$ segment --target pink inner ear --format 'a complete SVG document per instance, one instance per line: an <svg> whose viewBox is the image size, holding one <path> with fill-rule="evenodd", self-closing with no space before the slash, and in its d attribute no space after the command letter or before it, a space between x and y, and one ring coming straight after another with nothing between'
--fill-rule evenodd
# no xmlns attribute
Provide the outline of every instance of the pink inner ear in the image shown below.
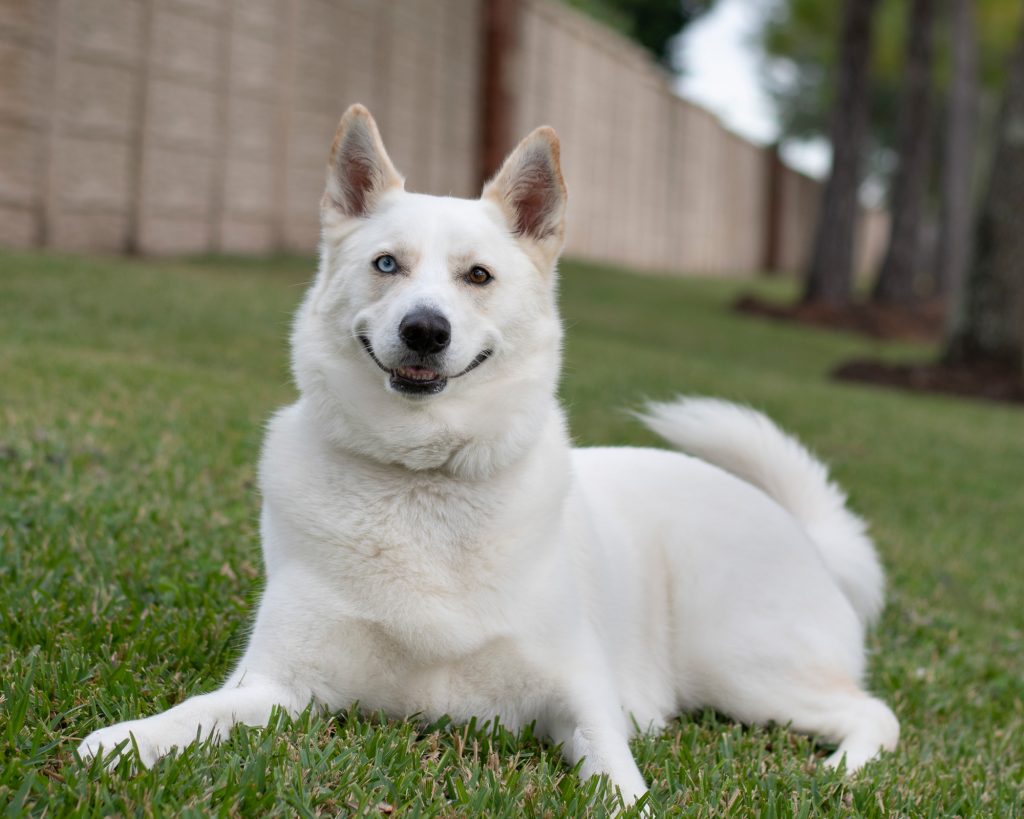
<svg viewBox="0 0 1024 819"><path fill-rule="evenodd" d="M342 145L336 172L344 201L340 203L350 216L363 216L369 209L369 193L380 184L380 173L373 159L358 142L358 139L349 137Z"/></svg>
<svg viewBox="0 0 1024 819"><path fill-rule="evenodd" d="M340 170L341 177L340 181L346 197L349 211L351 215L360 216L366 213L368 209L368 193L376 186L377 174L371 160L363 154L357 150L344 150Z"/></svg>
<svg viewBox="0 0 1024 819"><path fill-rule="evenodd" d="M557 226L554 216L561 194L550 160L546 152L533 151L525 160L510 192L509 200L516 216L516 231L519 235L528 236L535 239L542 239L556 232Z"/></svg>

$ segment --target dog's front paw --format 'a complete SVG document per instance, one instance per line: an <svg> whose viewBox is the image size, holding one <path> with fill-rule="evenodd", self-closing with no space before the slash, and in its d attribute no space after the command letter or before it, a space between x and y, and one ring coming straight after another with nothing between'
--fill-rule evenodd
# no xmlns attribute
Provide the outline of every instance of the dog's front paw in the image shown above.
<svg viewBox="0 0 1024 819"><path fill-rule="evenodd" d="M647 817L653 816L646 785L642 782L625 788L617 787L618 793L621 799L622 809L636 816Z"/></svg>
<svg viewBox="0 0 1024 819"><path fill-rule="evenodd" d="M144 725L144 719L120 723L96 730L87 736L76 749L81 760L88 762L97 757L101 757L104 765L109 769L113 769L123 757L132 755L133 746L138 748L138 758L144 767L150 767L160 758L171 750L173 743L162 742L152 729Z"/></svg>

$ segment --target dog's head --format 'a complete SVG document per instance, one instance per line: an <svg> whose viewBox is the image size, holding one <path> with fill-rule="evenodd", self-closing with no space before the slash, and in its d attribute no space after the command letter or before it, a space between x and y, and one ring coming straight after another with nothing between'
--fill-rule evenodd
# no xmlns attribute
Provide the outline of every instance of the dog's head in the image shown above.
<svg viewBox="0 0 1024 819"><path fill-rule="evenodd" d="M538 128L515 149L478 200L410 194L388 156L372 117L363 106L352 106L342 117L330 152L326 188L321 204L322 239L320 272L297 318L294 340L294 366L300 389L328 413L337 413L365 431L369 419L421 432L429 426L455 436L478 437L488 425L469 422L473 413L499 413L524 401L525 393L553 394L558 371L561 333L555 305L555 264L563 243L566 193L560 170L558 138L550 128Z"/></svg>

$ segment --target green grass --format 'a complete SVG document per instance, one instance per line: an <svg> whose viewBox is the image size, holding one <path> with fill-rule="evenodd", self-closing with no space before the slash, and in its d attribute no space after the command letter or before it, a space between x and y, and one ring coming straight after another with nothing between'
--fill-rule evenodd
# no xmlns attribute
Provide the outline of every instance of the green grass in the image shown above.
<svg viewBox="0 0 1024 819"><path fill-rule="evenodd" d="M239 652L261 584L254 471L263 423L275 407L292 399L285 348L290 316L312 267L303 260L147 262L1 253L0 274L0 803L9 814L266 815L375 813L385 803L401 815L604 815L613 803L600 783L578 784L553 748L490 726L415 725L356 713L283 719L270 731L240 729L220 748L191 748L138 775L79 766L72 752L77 740L99 725L152 713L218 684ZM871 687L893 705L904 726L901 747L849 783L817 767L818 747L779 728L750 730L710 713L683 716L666 734L634 742L658 814L721 815L1011 816L1024 814L1024 417L1019 409L836 384L826 377L834 363L854 355L925 358L927 348L889 345L732 315L726 305L744 284L652 279L566 263L562 290L568 337L564 395L578 442L622 444L654 442L622 409L682 391L720 395L764 408L824 456L872 525L890 578L889 608L872 639ZM760 283L759 291L785 297L786 285Z"/></svg>

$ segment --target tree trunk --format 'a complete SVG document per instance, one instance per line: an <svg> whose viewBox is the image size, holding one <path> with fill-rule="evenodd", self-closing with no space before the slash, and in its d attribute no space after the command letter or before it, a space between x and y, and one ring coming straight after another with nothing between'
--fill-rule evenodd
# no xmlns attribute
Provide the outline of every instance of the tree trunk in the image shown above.
<svg viewBox="0 0 1024 819"><path fill-rule="evenodd" d="M948 364L1011 366L1024 377L1024 31L1023 27L1010 66L1003 105L996 134L996 145L989 183L976 227L973 253L961 307L947 345L945 359Z"/></svg>
<svg viewBox="0 0 1024 819"><path fill-rule="evenodd" d="M888 249L872 294L873 302L905 305L915 301L921 242L921 224L928 177L932 96L932 44L935 0L912 0L907 23L908 33L904 88L902 95L898 131L898 165L894 179L892 200L892 225Z"/></svg>
<svg viewBox="0 0 1024 819"><path fill-rule="evenodd" d="M977 51L974 18L973 0L949 0L949 23L952 51L952 72L946 112L946 137L943 164L942 201L935 289L936 296L952 303L959 296L970 255L970 241L973 213L973 178L975 166L975 139L978 119L977 84Z"/></svg>
<svg viewBox="0 0 1024 819"><path fill-rule="evenodd" d="M868 66L872 40L872 22L877 0L845 0L841 33L838 91L831 125L832 169L823 194L802 301L844 306L850 301L853 269L854 241L859 207L858 194L861 178L861 162L868 115Z"/></svg>

